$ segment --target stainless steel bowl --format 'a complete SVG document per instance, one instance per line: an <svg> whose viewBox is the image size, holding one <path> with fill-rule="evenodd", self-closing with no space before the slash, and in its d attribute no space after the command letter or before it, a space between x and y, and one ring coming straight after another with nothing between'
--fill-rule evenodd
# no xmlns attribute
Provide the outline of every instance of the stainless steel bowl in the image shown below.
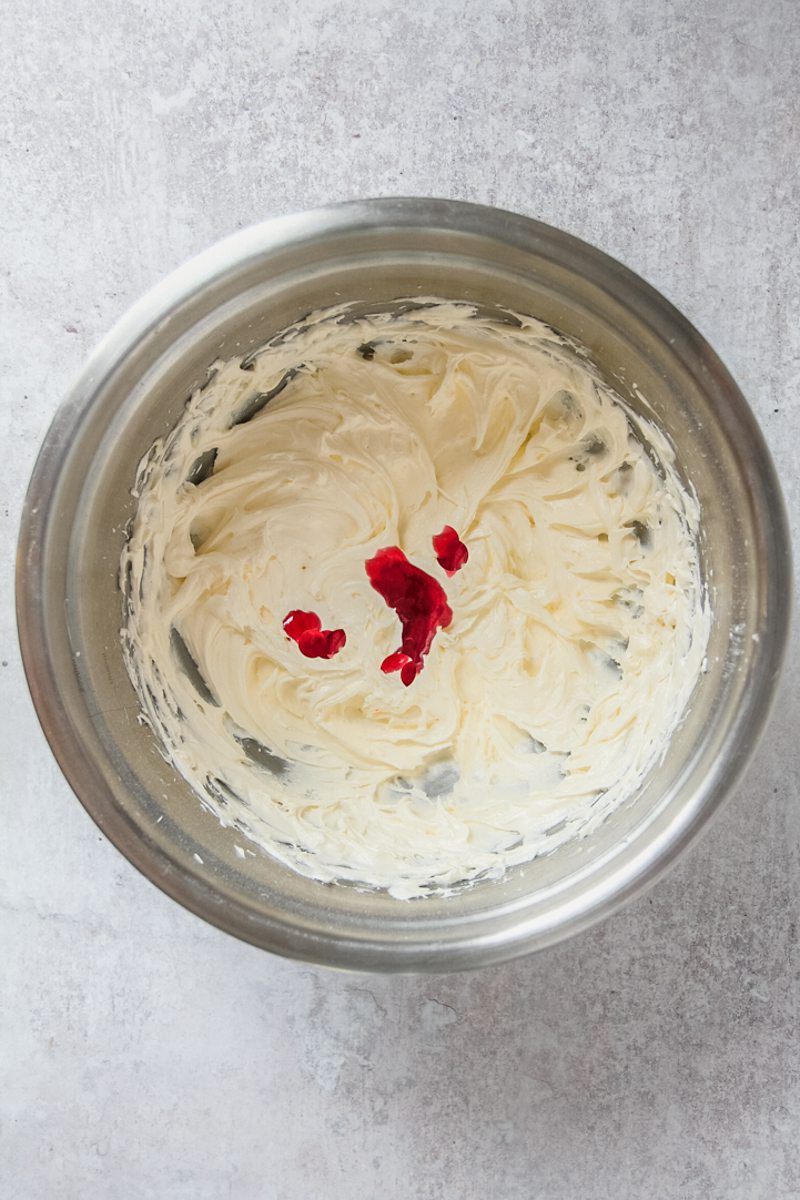
<svg viewBox="0 0 800 1200"><path fill-rule="evenodd" d="M100 345L54 419L35 467L22 518L17 577L19 631L28 680L42 726L71 786L101 829L146 876L183 905L225 930L274 952L341 967L389 970L451 970L496 962L551 944L593 923L651 884L685 847L730 793L755 747L774 692L789 629L790 542L779 486L758 425L726 369L695 329L658 293L616 261L561 231L507 212L450 201L389 199L350 203L264 223L227 239L178 270L135 305ZM120 652L121 605L117 572L136 464L155 437L168 430L214 358L245 352L313 308L353 299L378 308L394 298L418 293L502 305L541 317L587 345L601 369L636 409L644 395L673 444L702 505L704 567L715 609L706 672L696 689L688 718L672 740L665 758L639 790L590 837L451 898L409 902L303 878L261 854L239 861L231 838L162 758L148 729L137 723L138 706Z"/></svg>

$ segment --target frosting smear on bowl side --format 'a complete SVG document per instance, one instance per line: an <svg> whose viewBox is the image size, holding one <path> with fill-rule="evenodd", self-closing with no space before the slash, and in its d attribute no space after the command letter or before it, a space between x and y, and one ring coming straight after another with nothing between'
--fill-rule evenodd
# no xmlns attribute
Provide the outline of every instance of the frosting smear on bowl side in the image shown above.
<svg viewBox="0 0 800 1200"><path fill-rule="evenodd" d="M144 456L134 488L137 510L122 558L125 660L143 710L166 755L220 819L305 876L384 888L405 899L502 872L593 828L634 791L665 750L702 669L710 622L697 551L698 505L677 474L672 449L656 427L630 411L576 346L529 316L493 318L467 304L416 301L389 313L359 318L346 308L318 312L246 358L215 363L209 384L193 395L176 427Z"/></svg>

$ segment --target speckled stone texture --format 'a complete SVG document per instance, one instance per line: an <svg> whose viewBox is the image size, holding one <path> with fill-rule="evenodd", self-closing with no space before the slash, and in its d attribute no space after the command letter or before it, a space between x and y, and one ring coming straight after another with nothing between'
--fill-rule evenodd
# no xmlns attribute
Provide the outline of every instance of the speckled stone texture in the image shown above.
<svg viewBox="0 0 800 1200"><path fill-rule="evenodd" d="M795 522L800 518L800 296L798 289L800 10L795 0L599 0L595 3L408 0L404 3L249 0L5 0L0 13L0 374L3 458L0 622L3 852L0 885L0 1195L6 1200L236 1200L517 1198L616 1200L786 1200L800 1196L800 865L798 639L773 720L746 782L701 844L651 893L595 930L540 956L469 976L381 979L335 974L275 959L208 927L161 895L105 842L61 779L38 728L23 681L13 623L11 570L21 499L37 446L66 387L87 352L136 296L172 267L220 236L263 217L359 194L438 194L500 204L564 227L619 257L665 292L708 335L756 408L777 461Z"/></svg>

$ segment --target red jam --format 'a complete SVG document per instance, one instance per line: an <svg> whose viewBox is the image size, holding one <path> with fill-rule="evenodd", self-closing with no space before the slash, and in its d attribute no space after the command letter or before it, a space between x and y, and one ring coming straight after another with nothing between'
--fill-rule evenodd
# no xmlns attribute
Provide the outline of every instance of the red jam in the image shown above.
<svg viewBox="0 0 800 1200"><path fill-rule="evenodd" d="M345 630L322 630L320 618L314 613L293 609L283 620L283 627L287 635L296 642L300 650L306 657L330 659L339 652L346 642Z"/></svg>
<svg viewBox="0 0 800 1200"><path fill-rule="evenodd" d="M461 569L468 560L469 554L467 547L461 540L453 527L446 525L440 533L432 538L433 549L439 564L445 571L447 575L451 576Z"/></svg>
<svg viewBox="0 0 800 1200"><path fill-rule="evenodd" d="M384 673L399 671L404 685L409 686L423 668L423 657L428 653L438 628L445 628L451 623L453 615L442 587L432 576L410 563L399 547L389 547L381 550L365 564L367 575L373 587L397 614L402 626L401 648L384 659L380 667Z"/></svg>

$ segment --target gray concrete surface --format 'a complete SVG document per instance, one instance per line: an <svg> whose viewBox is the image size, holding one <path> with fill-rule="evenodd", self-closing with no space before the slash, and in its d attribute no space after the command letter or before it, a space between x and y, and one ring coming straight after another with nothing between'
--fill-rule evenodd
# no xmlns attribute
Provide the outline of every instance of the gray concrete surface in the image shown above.
<svg viewBox="0 0 800 1200"><path fill-rule="evenodd" d="M795 522L800 518L800 293L798 289L800 10L794 0L600 0L596 3L410 0L405 3L263 0L5 0L0 17L0 373L2 436L0 621L3 838L0 877L0 1195L6 1200L168 1200L518 1197L556 1199L800 1197L798 640L769 732L739 794L703 841L655 891L597 929L538 957L472 976L386 979L343 976L277 960L212 930L159 894L102 839L60 777L35 722L17 657L10 575L21 497L40 437L80 360L129 303L167 270L223 234L265 216L365 193L443 194L505 205L567 228L620 257L675 300L721 352L758 412L782 474Z"/></svg>

